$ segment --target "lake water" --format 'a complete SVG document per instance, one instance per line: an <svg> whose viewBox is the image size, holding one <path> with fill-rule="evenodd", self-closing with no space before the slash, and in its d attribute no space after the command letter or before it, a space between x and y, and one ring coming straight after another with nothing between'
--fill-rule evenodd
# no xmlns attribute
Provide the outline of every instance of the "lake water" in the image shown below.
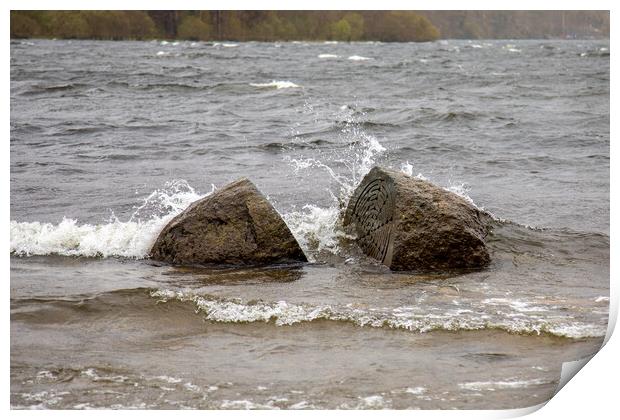
<svg viewBox="0 0 620 420"><path fill-rule="evenodd" d="M605 336L609 310L609 69L609 41L442 41L422 44L350 43L231 43L11 40L11 238L11 404L13 408L521 408L547 401L556 390L562 363L597 352ZM395 273L363 257L341 231L341 210L364 174L377 164L423 178L463 196L497 219L487 240L493 263L483 271L443 273ZM282 215L311 262L303 266L225 269L160 266L145 258L160 229L191 202L244 175L252 180Z"/></svg>

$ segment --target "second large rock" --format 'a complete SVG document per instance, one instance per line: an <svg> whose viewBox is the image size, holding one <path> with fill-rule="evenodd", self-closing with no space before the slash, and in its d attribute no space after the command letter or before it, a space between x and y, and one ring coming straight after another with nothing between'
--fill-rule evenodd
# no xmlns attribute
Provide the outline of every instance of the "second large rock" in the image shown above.
<svg viewBox="0 0 620 420"><path fill-rule="evenodd" d="M353 194L345 214L344 225L357 236L357 243L364 252L394 270L428 270L483 267L489 263L490 259L484 240L488 232L487 225L489 217L461 197L425 181L391 170L375 167L366 176Z"/></svg>
<svg viewBox="0 0 620 420"><path fill-rule="evenodd" d="M151 258L173 264L188 265L207 265L214 264L237 265L261 265L307 261L303 252L282 218L249 179L242 178L230 184L213 194L195 202L169 222L159 235L151 250Z"/></svg>

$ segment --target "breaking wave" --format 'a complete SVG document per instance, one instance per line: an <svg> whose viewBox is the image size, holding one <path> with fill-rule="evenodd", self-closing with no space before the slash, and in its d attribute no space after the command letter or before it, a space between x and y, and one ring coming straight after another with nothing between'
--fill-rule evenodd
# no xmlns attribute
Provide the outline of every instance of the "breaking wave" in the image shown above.
<svg viewBox="0 0 620 420"><path fill-rule="evenodd" d="M167 183L163 189L159 189L150 194L141 205L136 208L130 219L124 222L113 216L107 224L79 224L76 219L65 218L58 224L35 222L10 221L10 254L22 256L55 254L69 256L104 257L114 256L139 259L146 257L158 234L169 221L187 207L191 202L211 194L216 187L212 186L212 191L204 195L198 194L184 179Z"/></svg>
<svg viewBox="0 0 620 420"><path fill-rule="evenodd" d="M577 322L569 317L564 318L539 316L532 313L529 306L519 312L519 316L502 316L503 312L483 305L479 308L474 305L471 309L462 309L442 310L435 313L429 313L427 308L422 312L413 307L379 308L363 308L350 304L344 306L299 304L280 301L271 303L258 301L245 302L239 299L225 299L186 292L163 289L151 291L149 295L160 303L171 301L189 302L194 304L197 312L203 315L209 321L227 323L271 322L277 326L286 326L299 323L323 320L349 322L361 327L386 328L405 330L418 333L424 333L432 331L458 331L496 329L516 334L535 335L545 334L575 339L606 336L606 326Z"/></svg>

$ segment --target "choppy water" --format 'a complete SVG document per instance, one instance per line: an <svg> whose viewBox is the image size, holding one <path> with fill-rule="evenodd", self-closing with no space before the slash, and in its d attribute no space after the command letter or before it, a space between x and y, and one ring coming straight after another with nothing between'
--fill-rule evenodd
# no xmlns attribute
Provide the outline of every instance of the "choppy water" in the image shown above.
<svg viewBox="0 0 620 420"><path fill-rule="evenodd" d="M518 408L548 400L558 383L561 363L597 351L606 332L609 300L609 41L443 41L424 44L340 43L193 43L58 41L11 41L11 404L16 408L184 408ZM447 273L392 273L362 257L340 229L340 210L363 175L376 163L425 178L465 197L497 218L489 243L493 262L486 271ZM253 180L280 212L312 262L306 266L229 269L178 268L155 265L144 258L161 227L189 203L244 175Z"/></svg>

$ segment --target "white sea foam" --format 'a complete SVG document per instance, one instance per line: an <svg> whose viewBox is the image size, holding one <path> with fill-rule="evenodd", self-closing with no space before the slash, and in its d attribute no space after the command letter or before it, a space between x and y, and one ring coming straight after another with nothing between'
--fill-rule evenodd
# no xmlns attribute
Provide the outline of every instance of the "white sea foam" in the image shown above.
<svg viewBox="0 0 620 420"><path fill-rule="evenodd" d="M506 305L510 307L510 308L519 312L546 312L550 309L549 307L537 306L535 304L521 300L515 299L514 300L502 298L490 298L482 301L483 304L490 305Z"/></svg>
<svg viewBox="0 0 620 420"><path fill-rule="evenodd" d="M295 409L293 410L302 409L313 409L316 407L315 406L304 400L289 406L288 409Z"/></svg>
<svg viewBox="0 0 620 420"><path fill-rule="evenodd" d="M372 58L355 55L351 56L349 56L348 59L354 61L361 61L372 60Z"/></svg>
<svg viewBox="0 0 620 420"><path fill-rule="evenodd" d="M183 386L186 390L193 392L200 392L201 390L201 388L200 387L196 385L191 383L192 382L186 382L188 383L184 383Z"/></svg>
<svg viewBox="0 0 620 420"><path fill-rule="evenodd" d="M361 405L357 408L383 408L385 405L385 401L383 397L379 395L370 395L372 396L363 397L359 397L361 401Z"/></svg>
<svg viewBox="0 0 620 420"><path fill-rule="evenodd" d="M130 258L144 258L148 253L157 235L169 220L186 208L190 203L207 195L199 195L184 179L166 183L165 188L155 191L148 196L127 221L120 221L114 215L108 224L80 224L77 220L65 218L58 224L35 222L10 221L10 252L21 256L54 254L69 256L105 257L116 256Z"/></svg>
<svg viewBox="0 0 620 420"><path fill-rule="evenodd" d="M198 311L209 321L227 323L272 322L279 327L318 320L345 321L363 327L386 328L399 329L422 333L439 330L450 331L468 330L499 329L512 333L531 334L549 333L558 336L573 338L602 337L606 334L606 328L600 325L584 324L567 317L546 318L527 314L517 317L497 311L448 311L437 309L436 314L429 310L419 311L412 307L380 308L371 308L361 309L350 306L318 305L291 303L285 301L271 302L245 302L238 299L224 299L194 294L190 291L178 291L164 289L151 291L151 297L162 303L172 300L193 303Z"/></svg>
<svg viewBox="0 0 620 420"><path fill-rule="evenodd" d="M458 195L464 199L470 204L476 208L480 210L484 210L483 208L478 206L469 195L471 188L465 183L455 183L450 180L449 182L449 186L444 188L446 190L450 192L454 193Z"/></svg>
<svg viewBox="0 0 620 420"><path fill-rule="evenodd" d="M406 161L406 163L401 164L401 172L402 172L409 176L413 176L413 165L408 162L410 161Z"/></svg>
<svg viewBox="0 0 620 420"><path fill-rule="evenodd" d="M93 368L89 368L82 371L80 374L87 377L96 382L114 382L121 383L126 381L130 378L120 375L111 376L101 375Z"/></svg>
<svg viewBox="0 0 620 420"><path fill-rule="evenodd" d="M246 410L255 409L271 409L276 408L271 405L255 403L249 400L223 400L220 405L220 408L225 409L242 409Z"/></svg>
<svg viewBox="0 0 620 420"><path fill-rule="evenodd" d="M419 387L413 387L415 388L410 387L405 390L405 393L413 394L414 395L418 395L422 394L426 392L426 388L418 386Z"/></svg>
<svg viewBox="0 0 620 420"><path fill-rule="evenodd" d="M362 179L376 163L378 157L384 153L386 149L376 138L360 130L353 124L343 129L343 136L346 141L352 141L350 147L344 151L344 155L335 155L331 157L345 166L349 170L344 173L338 173L327 163L322 160L314 158L286 158L296 172L310 168L316 168L325 170L328 174L340 187L340 199L344 200L351 196L354 190Z"/></svg>
<svg viewBox="0 0 620 420"><path fill-rule="evenodd" d="M182 382L182 379L171 377L166 375L162 375L154 378L155 379L167 382L168 383L178 383Z"/></svg>
<svg viewBox="0 0 620 420"><path fill-rule="evenodd" d="M36 374L36 379L40 380L42 379L53 380L57 378L57 376L53 373L47 370L42 370Z"/></svg>
<svg viewBox="0 0 620 420"><path fill-rule="evenodd" d="M311 168L325 171L329 176L340 187L337 195L330 191L334 203L328 207L322 207L311 204L306 204L299 210L294 210L282 215L285 221L304 250L312 252L327 251L336 254L340 251L338 246L340 239L346 236L340 224L341 209L362 179L376 163L377 159L386 151L385 147L374 137L359 129L354 121L350 121L341 131L342 141L348 143L349 147L339 150L321 158L285 157L295 173L307 170ZM337 162L345 167L345 171L337 170L332 167L332 162ZM348 107L344 106L340 111L349 111ZM308 257L313 258L311 253Z"/></svg>
<svg viewBox="0 0 620 420"><path fill-rule="evenodd" d="M319 53L318 58L324 59L335 58L339 58L339 56L334 54L320 54Z"/></svg>
<svg viewBox="0 0 620 420"><path fill-rule="evenodd" d="M267 88L285 89L288 88L299 88L300 86L292 82L288 81L279 81L273 80L273 81L266 83L250 83L250 85L254 87Z"/></svg>
<svg viewBox="0 0 620 420"><path fill-rule="evenodd" d="M338 239L346 235L338 226L340 211L336 204L334 206L325 208L309 204L302 207L301 211L292 211L282 215L287 225L299 243L302 249L320 252L325 250L335 254L339 251L338 244Z"/></svg>
<svg viewBox="0 0 620 420"><path fill-rule="evenodd" d="M499 381L469 382L458 384L459 388L466 390L479 391L492 391L500 389L509 389L524 388L537 385L549 384L549 381L544 379L533 379L527 380L511 379L513 380Z"/></svg>
<svg viewBox="0 0 620 420"><path fill-rule="evenodd" d="M516 48L516 46L511 44L508 44L503 47L503 48L510 52L521 52L521 50Z"/></svg>

